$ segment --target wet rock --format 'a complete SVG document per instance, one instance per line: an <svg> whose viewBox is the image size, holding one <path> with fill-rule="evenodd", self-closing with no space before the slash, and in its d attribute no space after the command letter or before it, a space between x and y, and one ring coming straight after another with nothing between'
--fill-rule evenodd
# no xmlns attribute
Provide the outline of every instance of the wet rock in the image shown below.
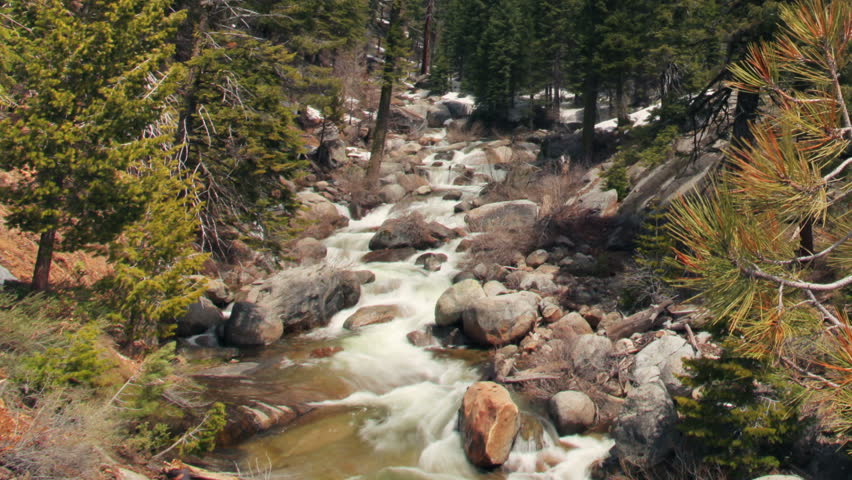
<svg viewBox="0 0 852 480"><path fill-rule="evenodd" d="M430 185L428 179L423 176L415 174L397 174L396 180L400 186L401 186L408 192L416 192L419 188Z"/></svg>
<svg viewBox="0 0 852 480"><path fill-rule="evenodd" d="M386 220L369 242L369 248L373 250L411 248L420 250L438 247L443 241L434 234L432 225L425 222L421 216L415 214L400 218Z"/></svg>
<svg viewBox="0 0 852 480"><path fill-rule="evenodd" d="M177 327L175 333L178 337L188 337L201 334L225 321L224 317L220 309L214 305L212 301L202 296L198 301L189 305L187 313L177 320Z"/></svg>
<svg viewBox="0 0 852 480"><path fill-rule="evenodd" d="M428 194L432 193L432 188L427 185L423 185L425 186L418 187L415 191L416 194L422 196L428 195Z"/></svg>
<svg viewBox="0 0 852 480"><path fill-rule="evenodd" d="M473 240L468 238L464 238L466 239L461 240L456 249L456 252L465 252L469 250L473 245Z"/></svg>
<svg viewBox="0 0 852 480"><path fill-rule="evenodd" d="M595 422L596 409L595 405L589 397L584 393L576 391L563 391L554 395L550 400L548 405L551 416L560 435L570 435L584 432L590 428Z"/></svg>
<svg viewBox="0 0 852 480"><path fill-rule="evenodd" d="M616 420L612 430L616 454L623 461L644 468L652 467L663 461L673 450L676 433L677 416L673 402L662 382L653 382L641 386L631 391L628 395L621 413Z"/></svg>
<svg viewBox="0 0 852 480"><path fill-rule="evenodd" d="M366 270L361 270L352 272L355 276L361 285L369 284L375 282L376 276L372 271Z"/></svg>
<svg viewBox="0 0 852 480"><path fill-rule="evenodd" d="M417 250L413 248L399 248L395 249L388 249L373 251L366 254L362 257L362 261L366 263L387 263L404 261L417 253Z"/></svg>
<svg viewBox="0 0 852 480"><path fill-rule="evenodd" d="M462 321L463 313L471 308L473 303L478 299L487 296L479 282L474 279L466 279L455 284L447 289L439 298L436 304L435 311L435 320L437 325L442 326L453 325Z"/></svg>
<svg viewBox="0 0 852 480"><path fill-rule="evenodd" d="M479 345L488 346L500 346L519 340L530 331L538 318L538 296L529 292L518 293L491 297L484 296L475 300L469 309L465 310L462 317L464 333Z"/></svg>
<svg viewBox="0 0 852 480"><path fill-rule="evenodd" d="M504 387L492 382L479 382L469 387L464 396L460 413L460 428L465 454L470 462L479 468L493 468L502 464L507 460L513 444L520 429L520 416L518 408L511 399L509 393Z"/></svg>
<svg viewBox="0 0 852 480"><path fill-rule="evenodd" d="M421 266L425 269L432 272L439 271L443 263L445 263L448 259L447 255L438 253L427 253L418 257L415 262L416 265Z"/></svg>
<svg viewBox="0 0 852 480"><path fill-rule="evenodd" d="M430 128L442 128L447 120L451 120L453 116L448 108L445 104L439 103L430 108L427 112L427 123Z"/></svg>
<svg viewBox="0 0 852 480"><path fill-rule="evenodd" d="M576 374L589 381L596 381L596 378L599 373L605 373L609 371L611 363L610 355L613 349L613 345L610 339L604 337L591 334L585 334L577 337L571 356L572 363Z"/></svg>
<svg viewBox="0 0 852 480"><path fill-rule="evenodd" d="M231 315L224 325L223 341L228 345L239 347L247 347L268 345L280 339L284 332L284 326L281 321L271 315L260 306L246 302L237 302L232 309Z"/></svg>
<svg viewBox="0 0 852 480"><path fill-rule="evenodd" d="M386 203L395 203L403 199L407 193L404 187L398 184L394 183L389 184L385 185L379 190L379 195L382 201Z"/></svg>
<svg viewBox="0 0 852 480"><path fill-rule="evenodd" d="M255 286L249 294L256 299L255 303L263 307L270 317L283 324L285 333L300 332L327 325L333 315L341 310L354 306L360 298L361 290L358 276L354 273L327 266L318 267L301 267L280 272Z"/></svg>
<svg viewBox="0 0 852 480"><path fill-rule="evenodd" d="M434 343L434 338L431 333L419 330L409 332L406 336L407 339L412 345L420 347L426 347Z"/></svg>
<svg viewBox="0 0 852 480"><path fill-rule="evenodd" d="M343 327L349 330L356 330L362 327L375 324L390 322L401 314L399 307L394 305L378 305L376 306L369 306L360 308L345 321Z"/></svg>
<svg viewBox="0 0 852 480"><path fill-rule="evenodd" d="M320 242L316 239L311 237L307 237L299 240L294 244L293 253L302 265L311 265L319 262L325 258L327 254L327 248Z"/></svg>
<svg viewBox="0 0 852 480"><path fill-rule="evenodd" d="M689 389L682 384L678 377L687 374L683 364L683 359L690 359L695 357L696 353L691 345L684 339L678 336L666 335L650 343L635 356L634 376L637 381L643 376L646 380L654 375L643 374L643 370L656 368L660 378L670 394L683 396L689 394Z"/></svg>
<svg viewBox="0 0 852 480"><path fill-rule="evenodd" d="M296 419L299 414L288 406L274 405L255 400L252 400L243 405L233 406L227 409L226 418L227 422L224 428L217 438L217 444L224 445L229 445L277 426L284 425Z"/></svg>
<svg viewBox="0 0 852 480"><path fill-rule="evenodd" d="M536 268L546 263L549 257L549 253L545 250L540 249L533 252L528 255L525 260L526 265L530 266L532 268Z"/></svg>
<svg viewBox="0 0 852 480"><path fill-rule="evenodd" d="M441 103L447 108L451 115L453 119L457 119L467 117L471 115L473 111L473 104L469 102L458 101L454 100L443 100Z"/></svg>
<svg viewBox="0 0 852 480"><path fill-rule="evenodd" d="M468 212L465 219L471 232L479 232L497 229L502 230L527 230L532 228L536 221L538 213L538 207L535 203L528 200L518 200L514 201L500 202L480 206Z"/></svg>
<svg viewBox="0 0 852 480"><path fill-rule="evenodd" d="M210 379L242 379L249 378L252 372L258 368L260 364L253 362L241 362L237 363L226 364L221 366L209 368L192 374L191 377Z"/></svg>
<svg viewBox="0 0 852 480"><path fill-rule="evenodd" d="M426 128L428 124L425 117L406 107L402 107L392 106L388 123L389 130L404 134L408 134L418 132Z"/></svg>
<svg viewBox="0 0 852 480"><path fill-rule="evenodd" d="M450 191L445 194L442 198L444 200L453 201L457 201L461 199L463 194L461 191Z"/></svg>
<svg viewBox="0 0 852 480"><path fill-rule="evenodd" d="M323 347L315 349L310 352L310 358L327 358L332 356L339 352L343 351L343 348L338 346Z"/></svg>

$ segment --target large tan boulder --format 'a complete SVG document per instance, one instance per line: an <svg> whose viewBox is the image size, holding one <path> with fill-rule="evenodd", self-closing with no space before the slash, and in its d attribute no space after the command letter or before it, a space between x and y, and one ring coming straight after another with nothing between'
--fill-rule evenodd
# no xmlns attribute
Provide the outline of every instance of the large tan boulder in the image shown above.
<svg viewBox="0 0 852 480"><path fill-rule="evenodd" d="M469 211L465 218L470 232L480 232L494 230L517 230L524 231L534 227L538 214L538 207L535 203L528 200L516 200L487 204Z"/></svg>
<svg viewBox="0 0 852 480"><path fill-rule="evenodd" d="M478 299L487 296L478 280L468 279L455 284L447 289L437 301L435 309L435 320L437 325L444 326L452 325L461 322L463 314L466 310L470 309L474 301Z"/></svg>
<svg viewBox="0 0 852 480"><path fill-rule="evenodd" d="M502 346L520 340L532 329L538 317L538 307L539 297L531 292L519 292L514 294L502 295L495 297L481 297L475 300L469 309L465 310L462 317L464 333L479 345L488 346Z"/></svg>
<svg viewBox="0 0 852 480"><path fill-rule="evenodd" d="M504 387L492 382L479 382L468 388L464 396L460 413L460 428L465 454L470 462L479 468L494 468L504 463L507 459L520 428L520 417L519 410Z"/></svg>

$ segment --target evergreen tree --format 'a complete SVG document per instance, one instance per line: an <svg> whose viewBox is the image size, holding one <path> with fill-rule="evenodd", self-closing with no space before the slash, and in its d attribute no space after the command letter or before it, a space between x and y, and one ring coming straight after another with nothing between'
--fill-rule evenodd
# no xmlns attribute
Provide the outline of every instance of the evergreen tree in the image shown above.
<svg viewBox="0 0 852 480"><path fill-rule="evenodd" d="M772 361L811 386L843 429L852 426L852 399L847 388L852 379L852 330L848 318L848 296L852 230L848 214L849 168L852 159L846 157L852 138L852 127L839 76L852 60L849 49L852 6L844 1L806 0L781 8L782 28L773 41L751 46L747 61L732 68L736 88L769 96L778 108L751 127L754 140L729 152L730 169L726 171L711 194L682 200L674 205L671 227L675 237L683 246L677 257L690 276L681 283L702 293L718 319L731 333L743 337L740 354Z"/></svg>
<svg viewBox="0 0 852 480"><path fill-rule="evenodd" d="M0 9L0 54L3 64L0 80L3 102L0 106L0 167L20 173L18 182L2 189L2 198L11 208L7 224L41 235L33 277L35 289L47 289L54 248L72 251L92 242L107 242L141 214L146 194L126 168L138 161L163 155L158 138L141 138L145 127L158 117L160 69L173 51L168 42L181 16L167 14L171 1L159 0L74 1L46 0L38 1L7 1ZM56 245L58 235L63 241Z"/></svg>

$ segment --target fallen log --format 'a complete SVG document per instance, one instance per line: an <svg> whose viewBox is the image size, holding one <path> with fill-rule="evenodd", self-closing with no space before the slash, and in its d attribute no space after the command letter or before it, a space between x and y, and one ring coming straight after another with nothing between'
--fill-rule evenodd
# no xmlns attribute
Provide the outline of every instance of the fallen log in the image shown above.
<svg viewBox="0 0 852 480"><path fill-rule="evenodd" d="M657 305L632 315L626 318L609 328L606 333L607 337L614 341L624 338L628 338L635 333L646 332L653 328L658 317L667 307L673 303L672 300L666 300Z"/></svg>

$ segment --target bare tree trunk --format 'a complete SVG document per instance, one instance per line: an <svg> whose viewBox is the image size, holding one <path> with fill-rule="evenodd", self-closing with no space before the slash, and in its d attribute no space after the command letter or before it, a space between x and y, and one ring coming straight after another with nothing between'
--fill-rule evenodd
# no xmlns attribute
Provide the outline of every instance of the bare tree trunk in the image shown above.
<svg viewBox="0 0 852 480"><path fill-rule="evenodd" d="M583 151L583 158L586 165L591 165L594 160L594 150L595 128L597 117L598 83L595 74L588 74L584 83L583 100L584 104L583 117L582 147Z"/></svg>
<svg viewBox="0 0 852 480"><path fill-rule="evenodd" d="M433 15L435 0L427 0L425 17L425 21L423 37L423 48L420 74L425 75L430 74L431 64L432 34Z"/></svg>
<svg viewBox="0 0 852 480"><path fill-rule="evenodd" d="M737 100L734 119L732 144L737 147L742 147L753 140L753 135L750 129L750 125L757 117L757 112L759 104L759 94L740 90L737 93Z"/></svg>
<svg viewBox="0 0 852 480"><path fill-rule="evenodd" d="M619 73L616 80L615 96L615 106L617 122L618 125L625 125L629 124L630 120L628 115L626 97L624 93L625 81L623 73Z"/></svg>
<svg viewBox="0 0 852 480"><path fill-rule="evenodd" d="M391 6L388 29L388 38L386 44L385 64L383 70L383 80L379 105L376 120L376 124L373 134L371 149L371 156L364 185L369 191L377 187L381 164L383 160L384 150L393 89L395 81L397 60L395 56L400 39L394 34L394 30L399 24L401 12L401 1L395 0Z"/></svg>
<svg viewBox="0 0 852 480"><path fill-rule="evenodd" d="M51 267L56 235L56 229L51 229L42 233L40 237L38 250L32 280L32 289L40 291L46 291L49 287L49 275Z"/></svg>
<svg viewBox="0 0 852 480"><path fill-rule="evenodd" d="M374 129L371 148L371 154L366 177L366 186L370 191L377 185L380 171L381 164L383 160L385 141L393 87L393 82L386 80L383 84L381 91L380 102L376 120L376 125Z"/></svg>

